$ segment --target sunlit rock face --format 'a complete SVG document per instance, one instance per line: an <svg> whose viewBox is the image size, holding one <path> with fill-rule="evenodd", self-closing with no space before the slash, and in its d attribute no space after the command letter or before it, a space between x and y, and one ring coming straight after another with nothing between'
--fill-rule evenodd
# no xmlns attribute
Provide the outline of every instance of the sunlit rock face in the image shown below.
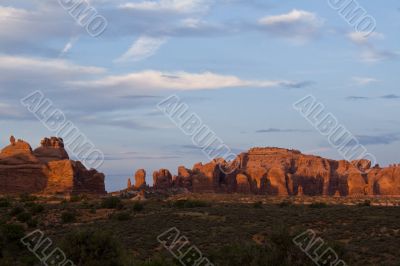
<svg viewBox="0 0 400 266"><path fill-rule="evenodd" d="M381 168L377 166L371 167L371 162L364 160L353 162L343 160L337 161L316 156L303 154L299 151L277 148L252 148L247 152L241 153L235 160L238 166L234 171L224 172L227 162L221 159L216 159L206 164L196 163L191 170L180 165L178 175L174 177L173 182L169 182L169 175L161 174L156 175L157 187L182 187L194 192L236 193L246 193L283 196L298 195L319 196L354 196L377 195L400 195L400 166L396 165L386 168Z"/></svg>
<svg viewBox="0 0 400 266"><path fill-rule="evenodd" d="M69 160L68 155L64 148L62 139L54 137L50 138L46 138L41 141L41 146L33 151L30 145L26 142L22 140L16 140L11 136L9 146L5 147L0 154L0 193L6 194L25 193L38 193L49 194L60 193L67 194L82 193L105 194L104 174L100 173L93 169L88 171L81 162Z"/></svg>

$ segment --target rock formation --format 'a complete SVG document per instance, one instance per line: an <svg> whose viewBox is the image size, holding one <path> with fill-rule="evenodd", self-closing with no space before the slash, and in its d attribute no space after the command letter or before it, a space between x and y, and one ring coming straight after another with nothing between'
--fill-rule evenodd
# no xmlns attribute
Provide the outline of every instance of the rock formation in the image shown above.
<svg viewBox="0 0 400 266"><path fill-rule="evenodd" d="M172 184L172 176L168 169L160 169L159 171L155 171L153 174L153 186L158 189L166 189L171 188Z"/></svg>
<svg viewBox="0 0 400 266"><path fill-rule="evenodd" d="M144 169L140 169L136 171L135 176L135 189L141 189L145 187L146 187L146 171Z"/></svg>
<svg viewBox="0 0 400 266"><path fill-rule="evenodd" d="M86 193L105 194L104 174L100 173L93 169L87 170L83 164L78 161L69 160L68 154L66 153L62 139L53 137L42 140L41 146L34 151L28 143L22 140L15 141L15 137L11 137L9 146L5 147L0 154L0 193L12 194L17 193L38 193L45 194L62 193L66 194L77 193Z"/></svg>
<svg viewBox="0 0 400 266"><path fill-rule="evenodd" d="M130 189L132 186L131 180L132 179L128 178L127 187L127 189Z"/></svg>
<svg viewBox="0 0 400 266"><path fill-rule="evenodd" d="M45 163L47 163L51 161L60 160L68 160L69 158L68 154L64 148L64 143L62 138L52 137L50 138L44 138L41 142L41 146L34 150L34 155L40 160Z"/></svg>
<svg viewBox="0 0 400 266"><path fill-rule="evenodd" d="M171 183L171 174L165 168L153 174L155 188L185 188L193 192L230 193L234 192L286 196L304 195L313 196L321 195L326 196L354 196L377 195L400 195L400 165L395 165L385 168L381 168L377 165L371 168L371 162L364 160L351 162L343 160L337 161L315 156L302 154L300 151L277 148L252 148L247 152L240 154L234 161L238 167L233 171L226 171L228 163L221 159L217 159L205 164L199 163L195 164L191 170L182 166L178 167L178 174Z"/></svg>

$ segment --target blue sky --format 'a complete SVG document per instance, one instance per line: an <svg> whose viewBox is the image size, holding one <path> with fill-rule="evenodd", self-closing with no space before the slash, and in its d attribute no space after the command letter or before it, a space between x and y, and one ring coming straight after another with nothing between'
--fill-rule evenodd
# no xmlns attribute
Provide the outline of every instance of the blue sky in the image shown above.
<svg viewBox="0 0 400 266"><path fill-rule="evenodd" d="M313 95L374 154L381 166L399 161L400 137L399 106L400 4L394 0L381 2L370 0L356 2L376 21L376 30L364 38L365 32L358 32L327 1L209 0L94 0L87 2L109 22L106 30L98 37L91 37L58 2L53 0L0 0L0 107L1 145L6 145L11 134L29 141L35 148L42 137L52 135L41 123L20 104L20 99L35 90L41 90L107 156L101 170L107 174L107 190L122 188L137 169L146 168L150 184L152 171L164 167L176 172L177 165L191 166L196 162L209 160L170 120L157 110L156 103L171 94L179 95L226 144L236 152L255 146L274 146L299 149L304 152L341 160L339 153L291 106L294 102L309 94Z"/></svg>

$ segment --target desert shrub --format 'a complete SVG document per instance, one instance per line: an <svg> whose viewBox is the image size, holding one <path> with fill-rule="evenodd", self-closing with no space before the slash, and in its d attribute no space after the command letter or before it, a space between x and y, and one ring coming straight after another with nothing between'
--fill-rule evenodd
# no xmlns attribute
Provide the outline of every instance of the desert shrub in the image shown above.
<svg viewBox="0 0 400 266"><path fill-rule="evenodd" d="M16 217L18 221L22 222L26 222L32 218L32 215L30 213L26 212L23 212L19 213Z"/></svg>
<svg viewBox="0 0 400 266"><path fill-rule="evenodd" d="M209 207L210 205L211 204L205 201L197 200L191 200L187 199L189 200L178 200L173 203L173 207L174 206L178 208L188 208L205 207Z"/></svg>
<svg viewBox="0 0 400 266"><path fill-rule="evenodd" d="M102 200L101 206L102 208L111 209L118 209L122 208L123 205L120 198L118 197L107 197Z"/></svg>
<svg viewBox="0 0 400 266"><path fill-rule="evenodd" d="M24 226L17 224L6 224L1 226L0 231L1 234L3 239L8 243L13 242L19 242L19 240L25 236Z"/></svg>
<svg viewBox="0 0 400 266"><path fill-rule="evenodd" d="M253 266L274 265L286 266L293 265L297 266L314 265L314 262L307 257L292 241L293 237L288 232L286 228L282 227L274 230L269 236L265 244L261 245L258 245L253 242L241 243L236 243L225 246L211 253L209 258L215 265L226 266L255 265Z"/></svg>
<svg viewBox="0 0 400 266"><path fill-rule="evenodd" d="M37 213L42 213L44 210L44 206L39 204L35 204L37 203L33 204L30 207L30 212L34 215L39 214Z"/></svg>
<svg viewBox="0 0 400 266"><path fill-rule="evenodd" d="M61 249L65 251L68 258L78 266L123 266L124 253L119 242L117 242L112 233L89 229L83 230L75 231L67 235L61 242Z"/></svg>
<svg viewBox="0 0 400 266"><path fill-rule="evenodd" d="M24 208L21 207L21 206L18 206L14 207L12 210L11 208L10 215L15 216L25 211Z"/></svg>
<svg viewBox="0 0 400 266"><path fill-rule="evenodd" d="M325 208L329 206L325 203L323 202L322 202L314 202L310 204L309 207L312 208Z"/></svg>
<svg viewBox="0 0 400 266"><path fill-rule="evenodd" d="M144 204L139 202L135 202L132 207L132 210L135 212L141 212L144 208Z"/></svg>
<svg viewBox="0 0 400 266"><path fill-rule="evenodd" d="M262 208L263 204L262 201L258 201L258 202L253 203L253 207L256 208Z"/></svg>
<svg viewBox="0 0 400 266"><path fill-rule="evenodd" d="M21 202L29 202L37 200L37 197L29 194L27 193L22 193L22 195L21 193L19 197L20 201Z"/></svg>
<svg viewBox="0 0 400 266"><path fill-rule="evenodd" d="M129 264L129 265L142 266L173 266L182 265L179 263L174 262L171 258L156 257L147 260L143 262L137 262L133 264Z"/></svg>
<svg viewBox="0 0 400 266"><path fill-rule="evenodd" d="M70 200L68 201L73 202L79 202L83 200L87 200L88 198L88 196L84 194L79 194L81 195L71 195Z"/></svg>
<svg viewBox="0 0 400 266"><path fill-rule="evenodd" d="M61 219L62 223L71 223L76 221L76 213L72 211L66 211L61 214Z"/></svg>
<svg viewBox="0 0 400 266"><path fill-rule="evenodd" d="M81 201L81 197L78 195L72 195L69 200L69 202L77 202Z"/></svg>
<svg viewBox="0 0 400 266"><path fill-rule="evenodd" d="M358 206L364 206L368 207L371 206L371 201L369 200L365 200L364 202L360 203L358 203Z"/></svg>
<svg viewBox="0 0 400 266"><path fill-rule="evenodd" d="M130 219L131 217L130 213L126 211L122 211L124 212L119 212L113 215L112 218L114 218L118 220L119 221L125 221Z"/></svg>
<svg viewBox="0 0 400 266"><path fill-rule="evenodd" d="M31 228L36 228L38 224L38 220L36 219L30 218L32 219L30 219L25 223Z"/></svg>
<svg viewBox="0 0 400 266"><path fill-rule="evenodd" d="M293 202L289 200L285 200L283 201L278 204L278 206L282 208L287 207L293 206Z"/></svg>
<svg viewBox="0 0 400 266"><path fill-rule="evenodd" d="M6 208L11 206L11 202L10 199L6 198L0 198L0 208Z"/></svg>

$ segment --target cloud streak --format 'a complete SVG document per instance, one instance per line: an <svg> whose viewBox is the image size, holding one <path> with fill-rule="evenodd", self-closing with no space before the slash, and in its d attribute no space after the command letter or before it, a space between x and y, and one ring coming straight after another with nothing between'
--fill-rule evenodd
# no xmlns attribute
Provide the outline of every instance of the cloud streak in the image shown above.
<svg viewBox="0 0 400 266"><path fill-rule="evenodd" d="M294 9L288 13L284 14L262 17L264 18L259 19L258 23L262 29L273 35L290 39L303 42L317 36L324 23L325 22L314 13L302 10Z"/></svg>

